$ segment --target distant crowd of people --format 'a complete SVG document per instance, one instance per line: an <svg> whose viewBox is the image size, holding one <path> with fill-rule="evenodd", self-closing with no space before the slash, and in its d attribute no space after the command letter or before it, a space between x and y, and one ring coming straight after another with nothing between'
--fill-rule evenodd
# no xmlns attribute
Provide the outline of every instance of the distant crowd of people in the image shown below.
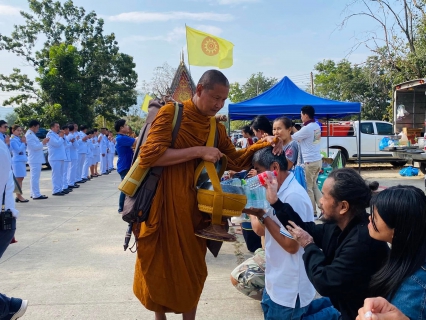
<svg viewBox="0 0 426 320"><path fill-rule="evenodd" d="M40 193L39 185L40 175L43 163L51 167L52 196L63 196L71 192L81 184L99 176L109 174L114 168L115 145L116 141L113 135L107 128L95 129L90 129L86 126L73 123L61 126L56 122L50 123L50 129L44 139L40 139L37 135L41 124L36 120L31 120L25 133L23 127L16 124L10 127L4 120L0 120L0 138L8 147L12 156L12 171L22 191L22 182L27 174L26 165L30 167L30 197L34 200L43 200L49 197ZM29 201L19 191L16 195L15 201L25 203ZM100 162L100 171L97 170Z"/></svg>

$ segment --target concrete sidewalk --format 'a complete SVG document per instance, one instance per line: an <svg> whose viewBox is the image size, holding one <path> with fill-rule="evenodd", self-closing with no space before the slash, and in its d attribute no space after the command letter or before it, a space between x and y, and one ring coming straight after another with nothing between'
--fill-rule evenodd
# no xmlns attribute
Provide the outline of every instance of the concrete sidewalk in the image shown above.
<svg viewBox="0 0 426 320"><path fill-rule="evenodd" d="M123 221L117 212L119 176L115 170L109 175L96 178L86 183L68 195L61 197L51 197L50 170L43 170L41 177L42 194L48 195L50 199L16 204L20 214L16 236L18 243L10 245L0 261L1 278L0 283L0 293L29 300L29 307L23 319L39 320L54 319L154 319L153 313L146 310L134 296L132 291L135 254L124 252L122 246L127 225ZM230 273L237 264L236 249L233 244L225 244L217 259L208 253L206 258L209 269L209 275L198 307L197 319L263 319L260 303L239 294L230 283ZM29 197L29 175L24 180L24 196ZM181 319L181 315L169 315L168 319ZM245 244L239 248L248 257ZM184 287L181 294L185 294Z"/></svg>

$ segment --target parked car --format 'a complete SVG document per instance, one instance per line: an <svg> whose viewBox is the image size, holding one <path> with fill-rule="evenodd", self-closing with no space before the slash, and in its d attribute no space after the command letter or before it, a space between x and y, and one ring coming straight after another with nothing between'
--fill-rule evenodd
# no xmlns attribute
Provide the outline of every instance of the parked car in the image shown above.
<svg viewBox="0 0 426 320"><path fill-rule="evenodd" d="M37 131L36 135L39 139L43 139L47 137L46 136L48 132L48 130L44 128L39 128L38 133Z"/></svg>
<svg viewBox="0 0 426 320"><path fill-rule="evenodd" d="M42 164L45 165L49 170L51 167L48 161L48 150L47 146L43 146L43 152L45 160L46 161ZM28 152L26 152L27 154L28 157ZM28 167L28 162L27 165Z"/></svg>
<svg viewBox="0 0 426 320"><path fill-rule="evenodd" d="M374 120L363 120L361 123L361 150L360 154L361 162L388 162L394 166L401 166L405 165L407 161L403 159L394 158L391 152L384 152L379 150L379 144L383 137L394 135L394 128L392 123ZM343 166L348 161L358 161L358 135L359 121L331 121L328 126L324 123L321 127L321 149L327 149L327 140L330 148L339 149L341 150Z"/></svg>

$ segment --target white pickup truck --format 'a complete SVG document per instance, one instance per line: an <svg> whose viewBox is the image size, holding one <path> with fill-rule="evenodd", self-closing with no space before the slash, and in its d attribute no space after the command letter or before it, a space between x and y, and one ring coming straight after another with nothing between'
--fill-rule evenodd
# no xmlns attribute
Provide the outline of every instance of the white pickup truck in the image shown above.
<svg viewBox="0 0 426 320"><path fill-rule="evenodd" d="M359 121L330 121L328 125L324 122L321 128L321 149L327 149L327 145L332 148L341 150L343 165L348 161L358 161L358 135ZM406 160L394 158L391 152L386 153L379 150L379 144L383 137L394 135L393 125L387 122L372 120L363 120L361 123L361 148L360 155L361 162L388 162L395 166L401 166L405 164Z"/></svg>

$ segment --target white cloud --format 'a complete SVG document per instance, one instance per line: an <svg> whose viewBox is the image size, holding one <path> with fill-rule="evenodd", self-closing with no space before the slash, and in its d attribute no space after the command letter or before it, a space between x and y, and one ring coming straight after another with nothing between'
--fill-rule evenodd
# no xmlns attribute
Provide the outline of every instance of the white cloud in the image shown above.
<svg viewBox="0 0 426 320"><path fill-rule="evenodd" d="M179 40L185 37L186 31L184 27L177 27L179 28L175 28L170 32L165 35L153 36L132 36L124 38L123 41L125 43L135 42L156 41L161 41L172 42L178 40Z"/></svg>
<svg viewBox="0 0 426 320"><path fill-rule="evenodd" d="M20 8L7 5L1 5L0 3L0 16L15 16L20 15Z"/></svg>
<svg viewBox="0 0 426 320"><path fill-rule="evenodd" d="M215 26L207 25L196 25L194 28L201 31L217 36L219 36L222 32L223 30L220 28Z"/></svg>
<svg viewBox="0 0 426 320"><path fill-rule="evenodd" d="M130 22L140 23L159 22L163 22L177 20L214 21L218 21L221 22L233 20L234 17L230 14L222 14L207 12L194 13L190 12L169 12L165 13L147 12L140 11L138 12L130 12L118 14L119 15L109 16L107 19L111 21ZM222 1L231 1L229 0L219 0Z"/></svg>

